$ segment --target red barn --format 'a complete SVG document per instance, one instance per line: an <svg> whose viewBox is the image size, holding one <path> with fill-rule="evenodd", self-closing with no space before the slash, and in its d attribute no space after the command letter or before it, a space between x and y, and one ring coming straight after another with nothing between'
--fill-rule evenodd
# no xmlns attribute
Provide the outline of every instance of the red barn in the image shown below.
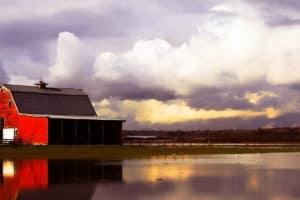
<svg viewBox="0 0 300 200"><path fill-rule="evenodd" d="M81 89L59 88L48 88L46 83L41 81L32 86L0 84L0 130L4 128L17 128L18 132L17 138L26 144L121 144L121 140L122 124L125 120L111 119L105 119L98 117L94 109L88 96Z"/></svg>

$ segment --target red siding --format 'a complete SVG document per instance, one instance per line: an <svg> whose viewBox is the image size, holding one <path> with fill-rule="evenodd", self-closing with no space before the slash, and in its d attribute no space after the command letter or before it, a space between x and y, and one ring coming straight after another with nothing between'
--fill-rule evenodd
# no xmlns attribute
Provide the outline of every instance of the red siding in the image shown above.
<svg viewBox="0 0 300 200"><path fill-rule="evenodd" d="M48 144L48 119L46 118L26 116L18 114L17 108L9 91L2 88L0 91L0 118L4 118L5 122L5 128L19 128L19 134L18 138L21 139L23 143L30 144Z"/></svg>
<svg viewBox="0 0 300 200"><path fill-rule="evenodd" d="M4 118L5 120L5 128L14 128L18 127L18 112L13 100L10 93L6 90L2 88L1 90L0 88L0 118ZM9 102L11 102L11 104L9 107Z"/></svg>
<svg viewBox="0 0 300 200"><path fill-rule="evenodd" d="M19 137L21 138L23 143L32 144L48 144L48 119L46 118L40 118L20 115L19 118L19 127L18 125L19 131Z"/></svg>

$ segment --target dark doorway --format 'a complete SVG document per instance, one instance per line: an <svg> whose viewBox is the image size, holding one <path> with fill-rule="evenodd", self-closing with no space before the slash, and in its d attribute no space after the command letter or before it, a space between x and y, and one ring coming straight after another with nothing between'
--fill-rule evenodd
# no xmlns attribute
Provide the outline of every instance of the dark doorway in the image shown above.
<svg viewBox="0 0 300 200"><path fill-rule="evenodd" d="M49 119L48 138L48 143L51 144L99 144L118 145L122 145L121 137L122 129L122 125L123 121L119 120L89 120L67 119Z"/></svg>
<svg viewBox="0 0 300 200"><path fill-rule="evenodd" d="M3 170L3 162L4 161L0 160L0 185L3 185L4 183Z"/></svg>
<svg viewBox="0 0 300 200"><path fill-rule="evenodd" d="M4 118L0 118L0 140L2 140L3 136L4 120Z"/></svg>

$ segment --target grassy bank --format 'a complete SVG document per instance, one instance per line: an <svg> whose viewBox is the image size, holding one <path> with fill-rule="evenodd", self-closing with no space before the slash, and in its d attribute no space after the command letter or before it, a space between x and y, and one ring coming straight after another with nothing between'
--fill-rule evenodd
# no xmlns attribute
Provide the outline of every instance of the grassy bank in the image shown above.
<svg viewBox="0 0 300 200"><path fill-rule="evenodd" d="M300 146L257 146L253 147L247 146L242 147L232 146L205 146L181 147L177 146L165 147L150 147L122 146L86 145L81 146L71 145L72 146L64 145L55 145L53 146L28 146L16 147L4 146L0 147L0 159L30 159L34 158L57 159L90 159L113 160L123 159L146 158L156 156L179 155L215 154L231 154L254 153L288 152L300 152Z"/></svg>

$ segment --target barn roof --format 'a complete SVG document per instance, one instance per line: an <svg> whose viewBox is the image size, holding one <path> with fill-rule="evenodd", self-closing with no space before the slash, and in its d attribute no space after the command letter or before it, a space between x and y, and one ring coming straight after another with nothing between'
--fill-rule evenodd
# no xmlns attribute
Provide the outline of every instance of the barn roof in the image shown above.
<svg viewBox="0 0 300 200"><path fill-rule="evenodd" d="M83 90L79 89L63 88L51 88L47 87L45 88L41 88L34 86L14 85L6 84L2 85L7 88L11 92L19 112L23 114L43 114L56 115L89 116L96 116L96 113L93 107L87 94L85 94Z"/></svg>
<svg viewBox="0 0 300 200"><path fill-rule="evenodd" d="M78 116L67 115L69 116L63 115L58 115L40 114L23 114L26 116L40 117L54 119L64 119L81 120L98 121L120 121L124 122L127 120L121 119L115 119L103 117L95 116Z"/></svg>
<svg viewBox="0 0 300 200"><path fill-rule="evenodd" d="M45 94L64 95L86 95L82 89L64 88L51 88L49 87L45 88L41 88L34 86L16 85L6 84L2 84L12 92L28 93L39 94Z"/></svg>

